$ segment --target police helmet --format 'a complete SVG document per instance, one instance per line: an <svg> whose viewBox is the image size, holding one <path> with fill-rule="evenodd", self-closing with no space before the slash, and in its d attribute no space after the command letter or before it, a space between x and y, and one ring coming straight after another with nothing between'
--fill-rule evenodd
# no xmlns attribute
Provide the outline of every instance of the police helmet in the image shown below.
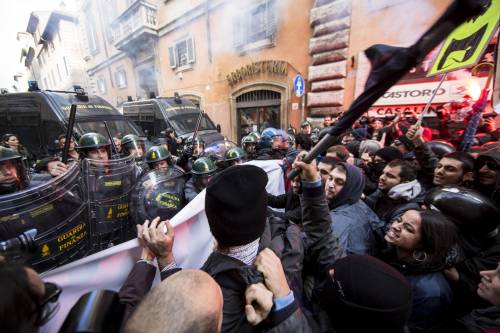
<svg viewBox="0 0 500 333"><path fill-rule="evenodd" d="M244 147L249 144L257 144L258 142L258 141L255 136L249 135L248 135L242 138L242 146Z"/></svg>
<svg viewBox="0 0 500 333"><path fill-rule="evenodd" d="M132 149L136 149L136 151L139 147L144 153L144 140L142 139L138 136L134 134L130 134L126 135L121 139L122 153L129 156L131 148ZM143 156L138 156L141 157Z"/></svg>
<svg viewBox="0 0 500 333"><path fill-rule="evenodd" d="M310 126L312 126L310 122L306 120L307 121L302 122L301 127L302 128L303 128L309 125Z"/></svg>
<svg viewBox="0 0 500 333"><path fill-rule="evenodd" d="M452 144L448 142L439 140L428 141L428 145L435 155L441 158L445 155L456 151L456 150Z"/></svg>
<svg viewBox="0 0 500 333"><path fill-rule="evenodd" d="M262 148L271 148L272 144L273 138L279 135L278 130L274 128L270 127L266 128L262 132L260 139L260 144Z"/></svg>
<svg viewBox="0 0 500 333"><path fill-rule="evenodd" d="M242 160L246 159L246 154L244 150L239 147L233 147L227 151L225 157L225 161L230 162L228 161L233 161Z"/></svg>
<svg viewBox="0 0 500 333"><path fill-rule="evenodd" d="M1 173L0 184L0 195L12 193L26 188L29 184L28 168L23 157L7 147L0 146L0 169Z"/></svg>
<svg viewBox="0 0 500 333"><path fill-rule="evenodd" d="M108 150L108 156L111 156L110 143L109 139L108 139L101 134L97 133L90 132L85 134L80 137L78 144L76 147L77 151L85 157L87 156L88 152L99 148L104 147Z"/></svg>
<svg viewBox="0 0 500 333"><path fill-rule="evenodd" d="M195 139L194 137L194 143L193 141L193 137L191 136L189 137L188 137L186 141L186 145L204 145L205 143L203 139L201 139L198 135Z"/></svg>
<svg viewBox="0 0 500 333"><path fill-rule="evenodd" d="M154 169L154 166L156 162L161 162L159 161L166 160L170 165L170 161L172 157L172 156L168 150L163 146L153 146L147 151L146 156L146 161L151 169Z"/></svg>
<svg viewBox="0 0 500 333"><path fill-rule="evenodd" d="M259 142L261 138L261 136L258 132L254 131L255 132L250 132L247 136L247 137L251 137L255 138L256 142Z"/></svg>
<svg viewBox="0 0 500 333"><path fill-rule="evenodd" d="M193 162L191 173L194 175L198 176L207 175L214 175L217 169L215 163L210 158L206 157L200 157Z"/></svg>

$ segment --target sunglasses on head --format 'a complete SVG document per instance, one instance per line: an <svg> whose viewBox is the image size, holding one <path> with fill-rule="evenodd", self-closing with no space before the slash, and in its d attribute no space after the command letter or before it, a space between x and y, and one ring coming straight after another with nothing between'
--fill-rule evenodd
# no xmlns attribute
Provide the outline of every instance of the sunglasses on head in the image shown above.
<svg viewBox="0 0 500 333"><path fill-rule="evenodd" d="M58 299L62 291L61 287L53 283L49 282L45 282L45 293L38 305L38 309L36 310L38 313L38 318L36 322L37 326L42 326L46 324L50 319L52 319L57 312L59 307Z"/></svg>

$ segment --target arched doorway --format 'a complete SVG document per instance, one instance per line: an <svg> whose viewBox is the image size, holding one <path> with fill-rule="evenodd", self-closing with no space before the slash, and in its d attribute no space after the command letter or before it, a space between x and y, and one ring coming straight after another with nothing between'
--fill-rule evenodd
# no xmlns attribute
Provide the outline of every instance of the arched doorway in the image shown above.
<svg viewBox="0 0 500 333"><path fill-rule="evenodd" d="M254 90L240 95L236 98L237 136L238 141L240 141L242 137L253 131L262 132L263 129L270 127L280 128L281 112L281 93L270 90Z"/></svg>

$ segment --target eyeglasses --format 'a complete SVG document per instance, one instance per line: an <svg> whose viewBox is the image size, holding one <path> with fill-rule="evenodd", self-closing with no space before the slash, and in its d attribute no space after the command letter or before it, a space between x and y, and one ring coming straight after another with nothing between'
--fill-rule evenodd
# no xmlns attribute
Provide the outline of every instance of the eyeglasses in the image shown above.
<svg viewBox="0 0 500 333"><path fill-rule="evenodd" d="M62 291L61 287L53 283L49 282L45 282L45 293L42 299L38 305L38 318L36 322L37 326L42 326L46 324L50 319L52 319L57 312L59 307L58 299Z"/></svg>

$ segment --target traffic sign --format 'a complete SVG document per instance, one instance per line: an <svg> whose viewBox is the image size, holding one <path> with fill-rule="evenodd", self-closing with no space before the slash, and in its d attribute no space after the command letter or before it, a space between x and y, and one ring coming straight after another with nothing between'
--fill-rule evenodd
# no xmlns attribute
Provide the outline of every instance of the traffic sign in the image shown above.
<svg viewBox="0 0 500 333"><path fill-rule="evenodd" d="M483 14L473 18L461 25L452 32L444 42L442 47L431 68L427 75L428 76L445 73L459 69L469 67L475 65L481 58L482 54L498 25L500 13L500 0L491 0L491 4Z"/></svg>
<svg viewBox="0 0 500 333"><path fill-rule="evenodd" d="M299 74L294 77L294 82L293 80L294 86L294 90L295 96L300 97L302 97L305 91L305 82L303 77Z"/></svg>

